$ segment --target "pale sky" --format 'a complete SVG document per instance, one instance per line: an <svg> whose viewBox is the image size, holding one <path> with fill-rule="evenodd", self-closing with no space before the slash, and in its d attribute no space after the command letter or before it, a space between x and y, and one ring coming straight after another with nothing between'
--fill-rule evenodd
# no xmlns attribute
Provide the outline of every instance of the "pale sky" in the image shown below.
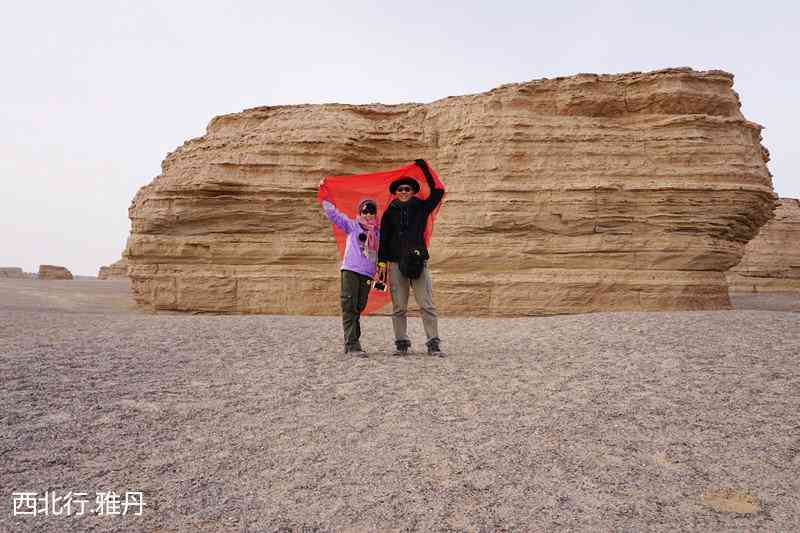
<svg viewBox="0 0 800 533"><path fill-rule="evenodd" d="M212 117L256 106L309 103L425 103L449 96L484 92L501 84L582 73L621 73L684 66L733 72L745 117L764 126L764 144L770 151L775 191L781 196L800 197L800 115L799 8L795 2L693 1L645 2L573 1L543 2L495 1L397 2L326 2L80 1L14 2L4 4L0 29L0 264L35 272L41 263L63 265L78 275L96 275L99 266L119 259L129 232L127 209L136 191L159 174L162 159L186 140L203 134Z"/></svg>

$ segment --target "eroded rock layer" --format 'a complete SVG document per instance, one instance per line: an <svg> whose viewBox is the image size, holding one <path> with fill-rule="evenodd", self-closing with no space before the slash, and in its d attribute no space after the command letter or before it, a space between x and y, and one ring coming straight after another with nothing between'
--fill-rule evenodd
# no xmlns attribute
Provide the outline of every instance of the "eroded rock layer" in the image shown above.
<svg viewBox="0 0 800 533"><path fill-rule="evenodd" d="M128 264L127 259L124 257L110 265L102 266L99 269L97 279L127 279Z"/></svg>
<svg viewBox="0 0 800 533"><path fill-rule="evenodd" d="M781 198L775 211L775 215L746 246L744 255L740 263L727 272L727 277L731 290L738 292L767 292L800 291L800 200L791 198Z"/></svg>
<svg viewBox="0 0 800 533"><path fill-rule="evenodd" d="M18 279L27 278L31 276L22 270L22 268L18 267L0 267L0 278L9 278Z"/></svg>
<svg viewBox="0 0 800 533"><path fill-rule="evenodd" d="M758 125L743 119L732 76L726 72L672 69L648 73L577 76L506 85L482 94L446 98L429 104L377 105L305 105L256 108L212 119L205 136L188 141L164 160L161 174L137 193L128 212L133 225L126 252L136 301L154 309L255 313L336 314L339 307L337 253L331 231L314 198L322 176L371 172L399 167L417 158L427 158L449 188L431 246L435 301L443 315L512 316L609 310L716 309L730 306L724 272L739 261L745 245L772 214L774 196Z"/></svg>
<svg viewBox="0 0 800 533"><path fill-rule="evenodd" d="M38 279L72 280L74 275L66 268L62 266L48 265L40 265L38 273Z"/></svg>

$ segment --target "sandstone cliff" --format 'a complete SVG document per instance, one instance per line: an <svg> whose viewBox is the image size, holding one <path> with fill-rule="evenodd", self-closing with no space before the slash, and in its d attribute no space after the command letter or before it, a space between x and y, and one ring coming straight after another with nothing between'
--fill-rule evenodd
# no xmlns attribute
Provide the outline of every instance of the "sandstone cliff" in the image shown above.
<svg viewBox="0 0 800 533"><path fill-rule="evenodd" d="M756 237L747 244L742 261L726 273L731 290L741 292L800 291L800 199L781 198L775 211L775 217L762 228Z"/></svg>
<svg viewBox="0 0 800 533"><path fill-rule="evenodd" d="M45 279L72 280L73 276L69 270L63 266L45 265L40 265L38 273L38 279Z"/></svg>
<svg viewBox="0 0 800 533"><path fill-rule="evenodd" d="M435 300L443 315L513 316L606 310L717 309L730 306L724 272L740 260L745 245L772 214L774 195L758 125L744 119L730 73L671 69L620 75L585 74L502 86L485 93L447 98L428 104L378 105L305 105L256 108L212 119L205 136L188 141L164 160L161 174L137 193L128 212L133 224L126 251L135 299L149 308L254 313L336 314L339 307L337 257L332 231L313 198L322 176L377 171L398 167L420 157L428 160L449 188L431 245Z"/></svg>
<svg viewBox="0 0 800 533"><path fill-rule="evenodd" d="M102 266L99 269L97 277L99 279L128 279L128 264L127 259L124 257L110 265Z"/></svg>
<svg viewBox="0 0 800 533"><path fill-rule="evenodd" d="M19 267L0 267L0 278L10 278L19 279L28 278L32 277L32 274L25 272Z"/></svg>

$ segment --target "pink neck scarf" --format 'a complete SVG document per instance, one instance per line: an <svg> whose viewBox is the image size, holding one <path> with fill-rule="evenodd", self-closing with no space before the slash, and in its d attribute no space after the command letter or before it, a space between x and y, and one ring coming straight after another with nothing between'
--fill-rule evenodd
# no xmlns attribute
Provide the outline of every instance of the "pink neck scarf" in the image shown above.
<svg viewBox="0 0 800 533"><path fill-rule="evenodd" d="M364 249L364 255L372 259L377 259L378 245L379 247L378 230L379 224L377 218L377 216L371 221L366 220L362 215L358 215L356 219L362 228L366 230L367 240Z"/></svg>

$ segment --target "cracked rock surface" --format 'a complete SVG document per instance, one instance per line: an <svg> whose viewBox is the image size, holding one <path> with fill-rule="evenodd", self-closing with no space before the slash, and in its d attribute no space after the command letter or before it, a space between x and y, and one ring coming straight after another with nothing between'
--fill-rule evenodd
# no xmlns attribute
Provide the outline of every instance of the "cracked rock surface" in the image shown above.
<svg viewBox="0 0 800 533"><path fill-rule="evenodd" d="M423 157L435 168L448 188L431 244L431 263L438 308L450 316L531 316L594 311L730 309L725 271L740 261L745 245L772 215L775 199L759 126L743 117L731 73L683 68L612 75L587 74L504 85L480 94L450 97L426 104L312 105L260 107L213 118L204 136L189 140L164 159L161 174L139 190L130 206L131 231L125 253L136 299L146 309L312 315L337 315L338 258L331 228L315 200L317 185L325 175L357 174L393 169Z"/></svg>
<svg viewBox="0 0 800 533"><path fill-rule="evenodd" d="M726 273L731 291L736 292L800 293L800 199L792 198L780 198L773 217L747 245L741 262Z"/></svg>

